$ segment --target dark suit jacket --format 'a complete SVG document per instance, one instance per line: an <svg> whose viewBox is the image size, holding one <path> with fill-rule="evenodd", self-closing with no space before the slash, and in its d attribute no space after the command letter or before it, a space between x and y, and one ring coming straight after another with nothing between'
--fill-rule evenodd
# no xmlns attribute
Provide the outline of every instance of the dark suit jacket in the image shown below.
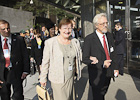
<svg viewBox="0 0 140 100"><path fill-rule="evenodd" d="M43 53L44 45L44 41L42 39L41 47L42 48L38 49L38 45L36 39L37 38L35 38L31 40L31 58L32 56L35 60L37 64L37 65L41 65L42 61Z"/></svg>
<svg viewBox="0 0 140 100"><path fill-rule="evenodd" d="M125 31L122 29L118 30L120 31L116 31L115 35L115 39L116 53L119 54L124 54L125 52Z"/></svg>
<svg viewBox="0 0 140 100"><path fill-rule="evenodd" d="M106 34L108 42L110 56L111 60L112 60L111 65L108 69L104 68L103 67L104 62L106 59L106 57L104 49L96 33L97 32L95 32L91 34L86 37L84 41L83 50L83 63L87 64L88 66L89 77L89 81L92 86L96 86L98 87L103 86L103 85L105 81L105 77L113 77L114 75L114 69L117 69L116 66L115 51L110 52L110 48L113 48L114 50L114 42L113 37L111 33L108 33ZM97 58L99 62L96 64L91 64L92 61L88 58L90 58L90 56L96 57Z"/></svg>
<svg viewBox="0 0 140 100"><path fill-rule="evenodd" d="M15 35L11 35L12 40L11 41L11 55L10 60L12 64L11 72L12 71L9 76L11 77L7 78L11 80L7 80L6 81L6 77L5 74L6 76L5 69L6 71L5 64L5 60L2 47L1 38L0 36L0 80L5 81L3 82L7 81L12 82L10 81L14 79L14 78L19 79L21 79L21 76L23 72L31 73L30 72L29 59L27 50L26 45L24 40L21 36Z"/></svg>

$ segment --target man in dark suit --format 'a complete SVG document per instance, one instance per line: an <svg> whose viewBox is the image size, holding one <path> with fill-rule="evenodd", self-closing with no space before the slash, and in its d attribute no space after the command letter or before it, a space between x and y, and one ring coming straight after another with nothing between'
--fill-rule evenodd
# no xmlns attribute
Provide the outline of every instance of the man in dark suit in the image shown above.
<svg viewBox="0 0 140 100"><path fill-rule="evenodd" d="M92 88L93 98L93 100L104 100L104 97L108 89L110 83L111 77L114 77L114 73L117 73L115 74L116 76L118 75L118 71L116 67L115 55L114 46L114 42L112 34L107 32L108 23L107 18L105 13L100 13L102 14L98 14L94 17L93 22L96 29L95 32L87 36L85 39L83 47L83 62L88 65L89 81L90 84Z"/></svg>
<svg viewBox="0 0 140 100"><path fill-rule="evenodd" d="M24 100L23 91L23 85L22 87L23 78L24 80L29 73L30 71L29 63L29 59L26 46L24 39L20 36L11 34L10 31L10 26L8 22L4 20L0 20L0 55L0 92L1 100L12 100L10 99L11 91L11 84L13 88L13 92L12 99L15 100Z"/></svg>
<svg viewBox="0 0 140 100"><path fill-rule="evenodd" d="M119 72L120 75L123 75L124 69L124 60L123 56L124 58L125 48L125 31L122 27L121 23L119 22L118 21L115 25L116 32L115 33L115 48L117 56L117 60Z"/></svg>

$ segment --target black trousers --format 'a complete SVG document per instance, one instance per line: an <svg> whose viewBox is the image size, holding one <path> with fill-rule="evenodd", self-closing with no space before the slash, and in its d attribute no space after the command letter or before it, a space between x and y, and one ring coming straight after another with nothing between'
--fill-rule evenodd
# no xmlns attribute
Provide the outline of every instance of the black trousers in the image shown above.
<svg viewBox="0 0 140 100"><path fill-rule="evenodd" d="M5 70L7 71L5 71L6 77L9 77L7 78L6 78L6 82L2 84L2 88L0 88L0 92L1 100L11 100L11 96L10 98L11 94L11 85L13 89L12 99L15 100L24 100L23 92L23 88L22 84L23 80L11 77L13 78L11 80L10 78L10 82L9 79L10 77L8 76L12 76L11 73L12 71Z"/></svg>
<svg viewBox="0 0 140 100"><path fill-rule="evenodd" d="M119 70L119 72L122 76L123 75L124 69L124 61L123 54L117 54L117 62Z"/></svg>
<svg viewBox="0 0 140 100"><path fill-rule="evenodd" d="M0 88L0 92L1 100L11 100L10 97L11 93L10 86L11 88L11 84L7 84L3 83L2 86L2 88Z"/></svg>
<svg viewBox="0 0 140 100"><path fill-rule="evenodd" d="M108 88L110 83L111 78L110 77L106 77L105 81L103 86L95 87L97 86L91 86L92 88L93 100L105 100L105 98L104 98L106 93L107 93Z"/></svg>

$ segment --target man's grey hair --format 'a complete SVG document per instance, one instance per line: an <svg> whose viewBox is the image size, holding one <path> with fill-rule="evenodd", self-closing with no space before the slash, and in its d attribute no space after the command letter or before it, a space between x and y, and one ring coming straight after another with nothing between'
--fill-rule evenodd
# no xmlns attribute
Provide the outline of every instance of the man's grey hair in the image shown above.
<svg viewBox="0 0 140 100"><path fill-rule="evenodd" d="M107 19L107 17L106 13L102 13L95 15L95 16L93 20L94 27L96 28L97 23L98 25L98 20L102 17L106 17Z"/></svg>

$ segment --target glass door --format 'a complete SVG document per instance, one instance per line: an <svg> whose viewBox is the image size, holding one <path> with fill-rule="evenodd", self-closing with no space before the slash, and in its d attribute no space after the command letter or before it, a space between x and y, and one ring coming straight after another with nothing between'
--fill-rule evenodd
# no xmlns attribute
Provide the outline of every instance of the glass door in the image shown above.
<svg viewBox="0 0 140 100"><path fill-rule="evenodd" d="M131 69L138 67L136 68L140 68L140 5L137 1L139 0L109 0L110 2L110 7L111 11L110 9L111 17L111 26L112 32L113 34L115 30L114 26L116 22L121 22L122 25L124 30L125 30L126 40L126 51L124 56L125 62L125 67L126 69L131 68L133 68Z"/></svg>

